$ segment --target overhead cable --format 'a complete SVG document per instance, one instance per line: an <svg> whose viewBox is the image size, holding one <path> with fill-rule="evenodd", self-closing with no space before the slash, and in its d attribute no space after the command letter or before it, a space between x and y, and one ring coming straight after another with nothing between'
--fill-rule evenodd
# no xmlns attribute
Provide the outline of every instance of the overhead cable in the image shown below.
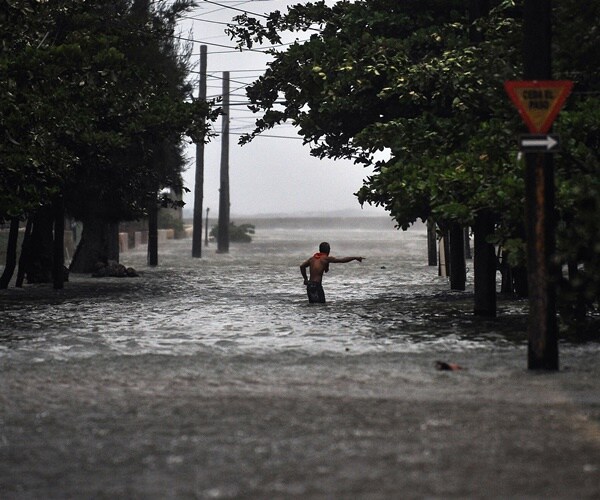
<svg viewBox="0 0 600 500"><path fill-rule="evenodd" d="M269 16L262 14L256 13L242 9L238 9L238 8L225 5L221 3L212 1L210 0L202 0L206 3L213 4L223 8L238 11L243 13L250 14L255 16L262 17L268 19Z"/></svg>

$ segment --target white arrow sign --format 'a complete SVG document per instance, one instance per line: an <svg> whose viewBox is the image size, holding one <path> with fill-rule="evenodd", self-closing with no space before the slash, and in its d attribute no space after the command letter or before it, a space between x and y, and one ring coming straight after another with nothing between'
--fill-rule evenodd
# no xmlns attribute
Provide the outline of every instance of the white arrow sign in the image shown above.
<svg viewBox="0 0 600 500"><path fill-rule="evenodd" d="M520 145L523 150L549 151L554 149L558 146L559 142L557 135L525 135L520 138Z"/></svg>

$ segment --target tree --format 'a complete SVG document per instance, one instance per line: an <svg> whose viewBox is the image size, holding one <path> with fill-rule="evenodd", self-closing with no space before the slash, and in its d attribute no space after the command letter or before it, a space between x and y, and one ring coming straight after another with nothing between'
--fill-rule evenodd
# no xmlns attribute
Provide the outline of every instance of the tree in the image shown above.
<svg viewBox="0 0 600 500"><path fill-rule="evenodd" d="M0 218L29 214L61 201L70 215L84 221L85 242L90 232L100 236L93 245L83 244L75 268L89 271L91 259L107 260L105 225L144 215L157 201L158 190L165 186L181 187L182 141L186 135L195 140L204 140L207 135L206 117L212 117L209 104L194 99L186 80L188 51L181 53L172 36L176 20L194 2L179 0L167 7L143 1L57 2L20 1L5 2L2 27L7 40L0 62L10 90L1 100L3 137L0 144L6 167L0 179Z"/></svg>
<svg viewBox="0 0 600 500"><path fill-rule="evenodd" d="M0 72L6 90L0 94L0 126L2 133L0 140L0 153L3 165L0 175L0 220L22 215L36 209L43 203L49 202L58 190L61 179L75 161L75 155L62 145L57 139L67 127L65 104L58 95L56 101L46 98L57 88L64 84L67 71L62 71L46 57L50 51L46 49L53 44L52 28L53 24L52 13L58 12L60 6L25 0L10 2L3 0L0 4L0 27L3 42L0 59ZM68 53L54 51L54 55L66 61Z"/></svg>
<svg viewBox="0 0 600 500"><path fill-rule="evenodd" d="M5 268L0 279L0 289L6 289L13 275L17 260L17 245L19 226L19 219L15 217L11 219L8 241L7 240L6 263Z"/></svg>
<svg viewBox="0 0 600 500"><path fill-rule="evenodd" d="M111 257L115 260L115 250L109 246L116 240L109 232L116 231L116 222L142 216L156 209L158 192L164 186L182 189L180 173L183 163L181 144L182 136L197 127L196 136L204 131L204 125L196 121L196 117L207 116L207 104L192 100L190 87L185 81L187 70L186 61L180 57L171 37L177 13L190 4L186 2L175 3L169 12L153 11L148 2L136 1L130 11L125 11L121 28L111 25L110 29L118 29L116 44L123 56L123 65L119 68L118 79L112 84L120 91L110 103L97 103L93 110L107 110L96 114L100 136L79 146L90 152L93 160L77 170L71 181L73 189L69 189L70 197L67 201L67 209L77 218L85 222L81 245L72 264L72 269L81 272L89 272L98 260L105 261ZM106 131L119 131L116 144L111 143L97 155L97 149ZM98 182L104 187L100 192L95 188ZM99 29L105 29L101 22Z"/></svg>
<svg viewBox="0 0 600 500"><path fill-rule="evenodd" d="M321 3L295 8L286 16L272 15L263 31L243 16L238 19L242 26L230 31L248 45L267 36L271 42L277 42L275 27L304 29L312 22L318 23L320 31L303 44L294 45L284 53L278 53L264 76L250 88L248 93L256 108L267 111L257 123L256 134L284 120L293 120L317 156L346 157L368 164L377 150L389 151L390 160L375 162L375 173L358 193L359 201L385 206L401 227L406 228L418 219L434 218L453 235L452 254L458 253L452 268L452 288L464 289L464 273L456 273L464 262L461 224L472 225L480 212L490 214L489 191L497 198L498 173L506 174L507 163L516 166L501 147L507 140L492 145L494 151L480 138L508 120L511 110L503 96L502 82L511 72L510 60L516 44L498 43L498 32L504 41L516 38L506 5L494 10L494 22L484 15L485 9L476 16L481 18L475 25L469 17L465 2L340 2L329 10ZM477 227L489 232L493 227L493 223ZM495 36L484 37L490 29L495 30Z"/></svg>
<svg viewBox="0 0 600 500"><path fill-rule="evenodd" d="M287 120L294 123L316 157L343 157L374 166L374 171L357 194L359 201L384 206L404 229L419 218L473 225L480 214L486 213L485 231L495 230L493 237L485 236L484 241L504 246L513 265L523 265L522 215L524 191L522 169L515 146L515 135L523 128L503 89L503 82L521 75L522 16L519 1L490 1L490 12L473 22L466 13L467 2L373 0L352 2L342 1L329 8L322 2L294 6L285 15L275 11L264 23L243 15L229 31L244 46L263 42L280 43L282 31L302 31L311 35L306 42L296 42L283 51L273 51L274 59L263 76L247 89L253 111L262 112L252 136ZM569 152L560 159L557 173L559 212L564 216L558 242L564 253L558 258L570 258L593 269L595 256L588 249L595 248L598 191L594 180L583 186L571 175L562 175L577 162L588 175L597 175L597 126L597 107L592 104L586 118L582 108L594 102L598 79L597 50L600 34L588 24L598 17L599 1L588 2L583 10L572 0L555 5L556 47L556 78L571 78L585 94L585 105L570 104L557 122L562 131L571 123L588 128L567 131L572 140ZM568 238L581 232L586 235L575 254ZM373 154L378 151L387 151L388 159L375 162ZM598 301L598 288L585 287L589 296ZM580 281L591 279L587 273L578 272Z"/></svg>
<svg viewBox="0 0 600 500"><path fill-rule="evenodd" d="M229 222L229 235L232 242L243 243L250 243L255 232L255 226L251 224L245 223L238 226L233 222ZM218 240L219 229L217 224L216 226L213 226L210 232L210 236Z"/></svg>
<svg viewBox="0 0 600 500"><path fill-rule="evenodd" d="M293 121L317 157L345 157L373 165L373 153L384 150L391 152L389 161L375 162L375 173L358 193L359 201L385 206L403 229L432 213L441 219L472 223L476 209L512 202L497 189L499 173L505 178L507 169L517 170L516 164L509 154L509 124L518 122L502 91L502 82L515 74L516 48L520 41L512 9L504 2L478 24L480 30L494 33L477 46L469 38L469 21L463 1L431 2L377 0L368 2L340 2L330 9L321 2L292 8L287 15L273 14L262 30L243 15L238 18L239 25L230 32L248 45L267 37L274 43L278 41L277 29L306 29L315 22L321 29L303 44L296 43L284 52L279 52L265 74L247 90L254 109L266 112L257 122L255 134L286 120ZM512 175L508 183L515 183Z"/></svg>

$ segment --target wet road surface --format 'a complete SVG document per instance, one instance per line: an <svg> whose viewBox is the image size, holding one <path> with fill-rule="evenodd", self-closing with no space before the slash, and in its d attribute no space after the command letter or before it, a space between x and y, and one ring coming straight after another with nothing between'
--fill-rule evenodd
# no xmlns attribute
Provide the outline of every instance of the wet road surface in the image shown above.
<svg viewBox="0 0 600 500"><path fill-rule="evenodd" d="M313 227L309 233L298 228L258 228L256 240L250 247L234 247L229 255L208 254L199 261L190 257L190 241L169 242L162 250L158 269L145 269L143 250L124 255L123 262L140 270L141 278L124 280L77 277L60 293L40 286L0 294L0 498L600 498L600 349L597 344L561 344L561 371L555 374L527 372L524 304L501 300L498 320L473 319L471 293L449 293L446 281L425 265L424 232L399 233L366 227L339 229ZM335 255L367 254L365 263L335 267L324 283L329 302L325 307L307 305L297 266L321 239L330 239ZM436 371L434 365L438 359L460 363L466 369L455 372Z"/></svg>

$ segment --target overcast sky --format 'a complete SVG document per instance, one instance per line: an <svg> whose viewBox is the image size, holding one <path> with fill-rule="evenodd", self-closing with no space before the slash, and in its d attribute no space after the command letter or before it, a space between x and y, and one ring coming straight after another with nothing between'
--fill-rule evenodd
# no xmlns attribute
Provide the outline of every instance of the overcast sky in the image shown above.
<svg viewBox="0 0 600 500"><path fill-rule="evenodd" d="M247 101L244 87L263 73L270 58L264 53L237 50L224 32L225 24L241 12L233 9L241 9L256 13L268 13L274 10L287 11L287 6L299 3L282 0L254 0L250 1L218 0L214 2L199 0L199 7L190 12L180 24L181 37L193 39L193 59L199 61L200 44L207 44L207 93L210 98L222 95L222 71L230 71L231 106L230 127L230 191L231 211L232 215L271 214L299 214L314 213L325 214L347 210L349 215L385 213L380 209L366 206L362 212L354 193L359 189L363 180L371 171L349 161L318 160L310 155L309 147L304 145L294 128L288 125L273 129L264 135L291 138L257 137L250 145L238 146L239 134L250 131L255 117L243 103ZM208 207L215 216L218 210L221 140L217 135L205 148L204 211ZM191 209L194 203L195 161L195 146L191 144L187 151L190 166L184 175L185 186L192 191L183 196L187 207ZM219 120L215 125L215 132L221 132L221 124ZM308 38L308 34L300 33L298 39Z"/></svg>

